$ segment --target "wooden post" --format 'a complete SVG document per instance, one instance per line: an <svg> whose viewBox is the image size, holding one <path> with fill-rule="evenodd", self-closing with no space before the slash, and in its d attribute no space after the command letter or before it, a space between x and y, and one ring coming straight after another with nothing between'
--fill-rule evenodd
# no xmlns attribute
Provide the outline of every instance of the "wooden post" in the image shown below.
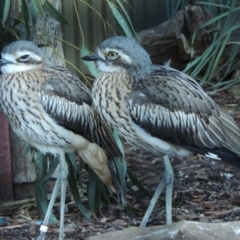
<svg viewBox="0 0 240 240"><path fill-rule="evenodd" d="M12 173L12 167L11 160L10 147L9 130L9 126L7 120L4 115L0 111L0 125L1 123L0 132L0 201L9 201L13 200L13 192Z"/></svg>

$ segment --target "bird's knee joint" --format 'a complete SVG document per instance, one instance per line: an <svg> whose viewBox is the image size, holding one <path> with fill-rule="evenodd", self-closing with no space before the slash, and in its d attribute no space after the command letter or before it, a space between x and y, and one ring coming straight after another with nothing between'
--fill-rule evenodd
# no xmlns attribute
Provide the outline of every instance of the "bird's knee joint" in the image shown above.
<svg viewBox="0 0 240 240"><path fill-rule="evenodd" d="M67 173L66 169L59 169L59 178L62 180L66 180L68 177L68 171Z"/></svg>

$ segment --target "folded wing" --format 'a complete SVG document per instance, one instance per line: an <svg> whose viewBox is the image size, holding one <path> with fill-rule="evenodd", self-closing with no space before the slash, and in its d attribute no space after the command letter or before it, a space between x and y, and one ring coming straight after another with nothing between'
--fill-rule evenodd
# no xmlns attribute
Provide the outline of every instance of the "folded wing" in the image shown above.
<svg viewBox="0 0 240 240"><path fill-rule="evenodd" d="M173 144L185 147L190 150L194 150L198 147L214 149L215 148L225 148L240 156L240 131L230 116L223 111L202 89L194 80L185 74L168 67L158 67L151 75L150 75L138 82L133 91L128 96L127 103L130 114L133 121L152 135Z"/></svg>

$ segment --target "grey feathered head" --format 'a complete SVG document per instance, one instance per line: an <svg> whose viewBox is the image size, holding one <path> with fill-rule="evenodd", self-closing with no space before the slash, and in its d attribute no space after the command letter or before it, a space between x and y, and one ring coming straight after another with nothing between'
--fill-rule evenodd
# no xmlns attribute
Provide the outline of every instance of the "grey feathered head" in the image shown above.
<svg viewBox="0 0 240 240"><path fill-rule="evenodd" d="M44 64L50 66L54 65L47 59L47 58L40 48L38 48L34 43L27 41L23 40L20 40L13 42L3 48L1 55L2 55L2 59L0 61L0 65L2 73L10 74L15 72L24 71L32 69L40 64Z"/></svg>
<svg viewBox="0 0 240 240"><path fill-rule="evenodd" d="M83 57L83 60L90 61L95 61L99 70L106 72L119 72L125 70L132 76L139 78L143 77L151 72L153 68L153 65L148 54L140 45L135 39L121 36L116 36L107 39L100 44L97 48L95 54Z"/></svg>

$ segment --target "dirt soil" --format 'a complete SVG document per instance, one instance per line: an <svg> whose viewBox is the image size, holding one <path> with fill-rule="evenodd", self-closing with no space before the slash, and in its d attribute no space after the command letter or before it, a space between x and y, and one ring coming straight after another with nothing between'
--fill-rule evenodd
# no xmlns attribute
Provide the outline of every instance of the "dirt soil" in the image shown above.
<svg viewBox="0 0 240 240"><path fill-rule="evenodd" d="M224 164L218 161L213 161L199 155L188 159L172 159L172 163L175 176L174 180L173 199L173 221L176 222L184 220L189 220L205 222L215 222L236 221L240 220L240 173L239 168ZM125 209L118 210L117 206L104 203L100 213L96 214L95 218L91 220L84 219L75 206L73 201L68 204L68 211L65 216L65 227L66 239L85 239L86 237L110 231L119 230L132 226L139 226L145 211L149 203L149 198L142 194L136 189L134 192L130 191L126 194L129 205L137 209L137 212ZM37 236L39 227L36 223L40 216L32 201L27 199L24 203L7 207L0 206L0 240L11 239L33 239ZM159 182L160 176L164 170L162 161L141 150L133 151L130 146L126 146L126 158L129 168L149 191L153 192ZM230 114L240 127L240 103L231 96L222 92L213 96L214 100ZM162 194L149 221L148 226L160 225L165 224L165 207L164 196ZM46 239L48 240L58 239L58 224L51 224Z"/></svg>

